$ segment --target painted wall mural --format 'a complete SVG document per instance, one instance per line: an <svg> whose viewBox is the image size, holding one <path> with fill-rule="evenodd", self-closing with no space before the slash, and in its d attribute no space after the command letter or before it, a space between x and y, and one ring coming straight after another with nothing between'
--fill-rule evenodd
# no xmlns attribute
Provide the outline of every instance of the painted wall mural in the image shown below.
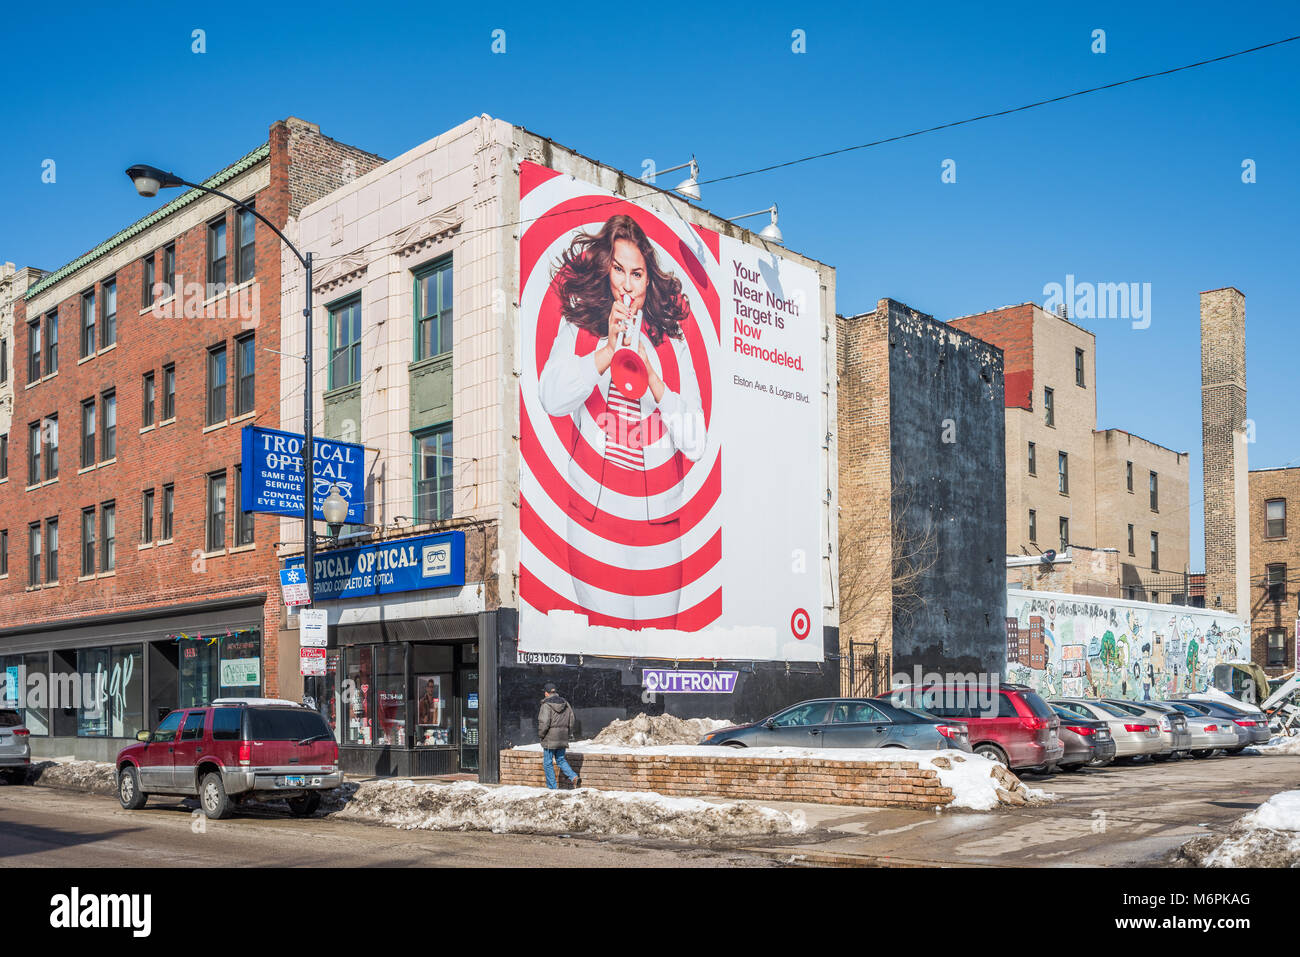
<svg viewBox="0 0 1300 957"><path fill-rule="evenodd" d="M1237 617L1204 609L1154 604L1090 596L1008 589L1007 624L1007 681L1030 685L1041 694L1054 696L1123 697L1139 700L1158 700L1205 689L1211 682L1215 664L1249 657L1249 625Z"/></svg>

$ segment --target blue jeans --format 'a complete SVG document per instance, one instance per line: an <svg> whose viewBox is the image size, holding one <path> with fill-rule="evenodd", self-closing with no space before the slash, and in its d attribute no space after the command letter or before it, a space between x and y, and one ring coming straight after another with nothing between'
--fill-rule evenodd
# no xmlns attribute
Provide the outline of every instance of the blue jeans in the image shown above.
<svg viewBox="0 0 1300 957"><path fill-rule="evenodd" d="M543 765L548 789L557 789L557 784L554 763L558 763L559 767L571 781L576 780L578 776L573 770L567 761L565 748L554 749L543 748Z"/></svg>

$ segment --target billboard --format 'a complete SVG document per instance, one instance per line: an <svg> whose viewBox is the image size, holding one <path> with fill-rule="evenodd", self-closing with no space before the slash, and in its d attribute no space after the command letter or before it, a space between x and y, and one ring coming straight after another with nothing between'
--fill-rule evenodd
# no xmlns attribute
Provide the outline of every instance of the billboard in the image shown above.
<svg viewBox="0 0 1300 957"><path fill-rule="evenodd" d="M241 433L241 458L242 472L240 498L242 511L267 513L301 517L304 509L302 447L305 439L302 435L263 427L245 426ZM365 483L364 450L361 445L313 437L314 474L313 507L316 519L323 521L322 505L332 486L336 486L347 503L349 523L363 523L365 519Z"/></svg>
<svg viewBox="0 0 1300 957"><path fill-rule="evenodd" d="M823 655L820 566L828 531L822 510L829 485L823 459L823 324L818 273L781 256L644 207L569 176L526 161L521 164L520 309L520 651L641 657L822 661Z"/></svg>

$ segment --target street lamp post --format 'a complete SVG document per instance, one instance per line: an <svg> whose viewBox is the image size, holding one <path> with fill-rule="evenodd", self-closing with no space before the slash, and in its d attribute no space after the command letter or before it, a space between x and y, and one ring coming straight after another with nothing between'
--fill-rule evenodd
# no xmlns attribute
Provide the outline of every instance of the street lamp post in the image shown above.
<svg viewBox="0 0 1300 957"><path fill-rule="evenodd" d="M175 175L147 165L135 165L125 170L140 195L149 198L156 196L160 188L188 187L216 195L230 202L237 208L253 215L271 229L299 260L304 267L306 280L304 316L305 324L305 346L304 441L303 445L304 497L303 531L304 537L304 568L308 591L307 608L312 608L314 600L314 475L312 319L312 252L302 254L285 235L258 210L219 190L200 184L186 181ZM304 697L310 699L318 710L323 710L317 676L308 676L304 683Z"/></svg>

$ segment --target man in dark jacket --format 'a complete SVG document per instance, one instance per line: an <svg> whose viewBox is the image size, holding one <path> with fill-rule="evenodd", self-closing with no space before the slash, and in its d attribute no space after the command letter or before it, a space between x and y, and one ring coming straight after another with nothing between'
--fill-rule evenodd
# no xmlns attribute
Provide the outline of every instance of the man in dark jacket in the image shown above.
<svg viewBox="0 0 1300 957"><path fill-rule="evenodd" d="M569 703L559 695L554 684L548 683L544 689L545 694L538 716L538 734L543 750L543 763L548 789L554 789L558 787L554 766L555 761L575 787L579 786L580 778L569 765L565 754L574 720L574 712Z"/></svg>

